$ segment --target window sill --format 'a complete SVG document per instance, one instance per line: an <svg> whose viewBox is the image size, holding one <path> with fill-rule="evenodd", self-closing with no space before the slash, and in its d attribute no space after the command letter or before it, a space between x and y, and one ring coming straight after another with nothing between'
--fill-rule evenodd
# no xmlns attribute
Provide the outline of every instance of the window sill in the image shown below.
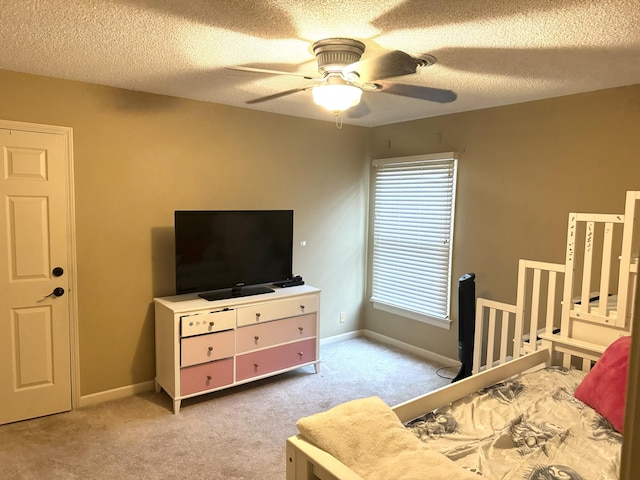
<svg viewBox="0 0 640 480"><path fill-rule="evenodd" d="M441 319L433 317L416 312L372 300L373 306L376 309L421 322L448 330L450 329L451 319Z"/></svg>

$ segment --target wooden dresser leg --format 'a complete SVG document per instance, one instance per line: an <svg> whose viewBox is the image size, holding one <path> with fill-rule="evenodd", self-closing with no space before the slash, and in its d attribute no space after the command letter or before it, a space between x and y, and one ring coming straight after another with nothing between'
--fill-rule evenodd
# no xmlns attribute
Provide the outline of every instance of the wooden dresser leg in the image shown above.
<svg viewBox="0 0 640 480"><path fill-rule="evenodd" d="M173 413L175 414L179 413L180 408L181 404L181 400L173 400Z"/></svg>

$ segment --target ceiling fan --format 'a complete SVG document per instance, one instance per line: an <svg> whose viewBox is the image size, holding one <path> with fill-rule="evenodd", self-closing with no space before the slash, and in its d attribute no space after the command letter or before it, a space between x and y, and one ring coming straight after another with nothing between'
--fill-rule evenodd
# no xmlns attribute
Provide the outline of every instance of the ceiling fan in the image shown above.
<svg viewBox="0 0 640 480"><path fill-rule="evenodd" d="M417 58L399 50L392 51L369 59L360 60L365 48L365 44L357 40L345 38L330 38L317 41L311 46L316 58L319 72L321 76L317 77L275 70L237 66L226 67L229 69L257 73L302 77L315 83L250 100L246 104L253 104L268 101L303 91L312 90L314 102L337 114L359 104L363 92L379 92L442 103L453 102L457 97L453 91L414 85L404 84L384 81L384 79L415 74L419 67L426 67L436 63L436 58L430 55L423 55Z"/></svg>

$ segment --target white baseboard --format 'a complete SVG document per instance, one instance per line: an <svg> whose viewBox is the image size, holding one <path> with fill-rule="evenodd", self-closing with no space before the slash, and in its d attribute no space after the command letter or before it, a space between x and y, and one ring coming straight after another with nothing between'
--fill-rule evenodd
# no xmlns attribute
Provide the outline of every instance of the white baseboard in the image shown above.
<svg viewBox="0 0 640 480"><path fill-rule="evenodd" d="M461 364L459 360L450 358L406 343L378 333L366 329L361 332L363 332L363 336L395 347L406 351L428 360L433 361L448 366L454 366L459 367Z"/></svg>
<svg viewBox="0 0 640 480"><path fill-rule="evenodd" d="M343 341L359 337L364 335L363 330L357 330L342 334L324 338L320 339L320 345L326 345Z"/></svg>
<svg viewBox="0 0 640 480"><path fill-rule="evenodd" d="M422 358L449 366L454 366L458 367L461 365L459 360L450 358L406 343L378 333L366 329L362 329L342 334L324 338L320 340L321 346L363 336L403 350L416 355Z"/></svg>
<svg viewBox="0 0 640 480"><path fill-rule="evenodd" d="M93 394L81 396L80 399L79 407L83 407L112 400L123 398L144 392L152 390L155 388L155 382L153 380L122 387Z"/></svg>

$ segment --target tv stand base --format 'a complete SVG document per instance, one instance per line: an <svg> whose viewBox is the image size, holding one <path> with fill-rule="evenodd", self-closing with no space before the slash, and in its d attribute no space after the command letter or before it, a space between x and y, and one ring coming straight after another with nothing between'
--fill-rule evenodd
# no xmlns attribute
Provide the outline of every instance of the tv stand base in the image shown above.
<svg viewBox="0 0 640 480"><path fill-rule="evenodd" d="M198 294L198 296L206 300L211 301L242 297L257 295L274 292L274 290L265 286L244 286L234 288L211 291Z"/></svg>

